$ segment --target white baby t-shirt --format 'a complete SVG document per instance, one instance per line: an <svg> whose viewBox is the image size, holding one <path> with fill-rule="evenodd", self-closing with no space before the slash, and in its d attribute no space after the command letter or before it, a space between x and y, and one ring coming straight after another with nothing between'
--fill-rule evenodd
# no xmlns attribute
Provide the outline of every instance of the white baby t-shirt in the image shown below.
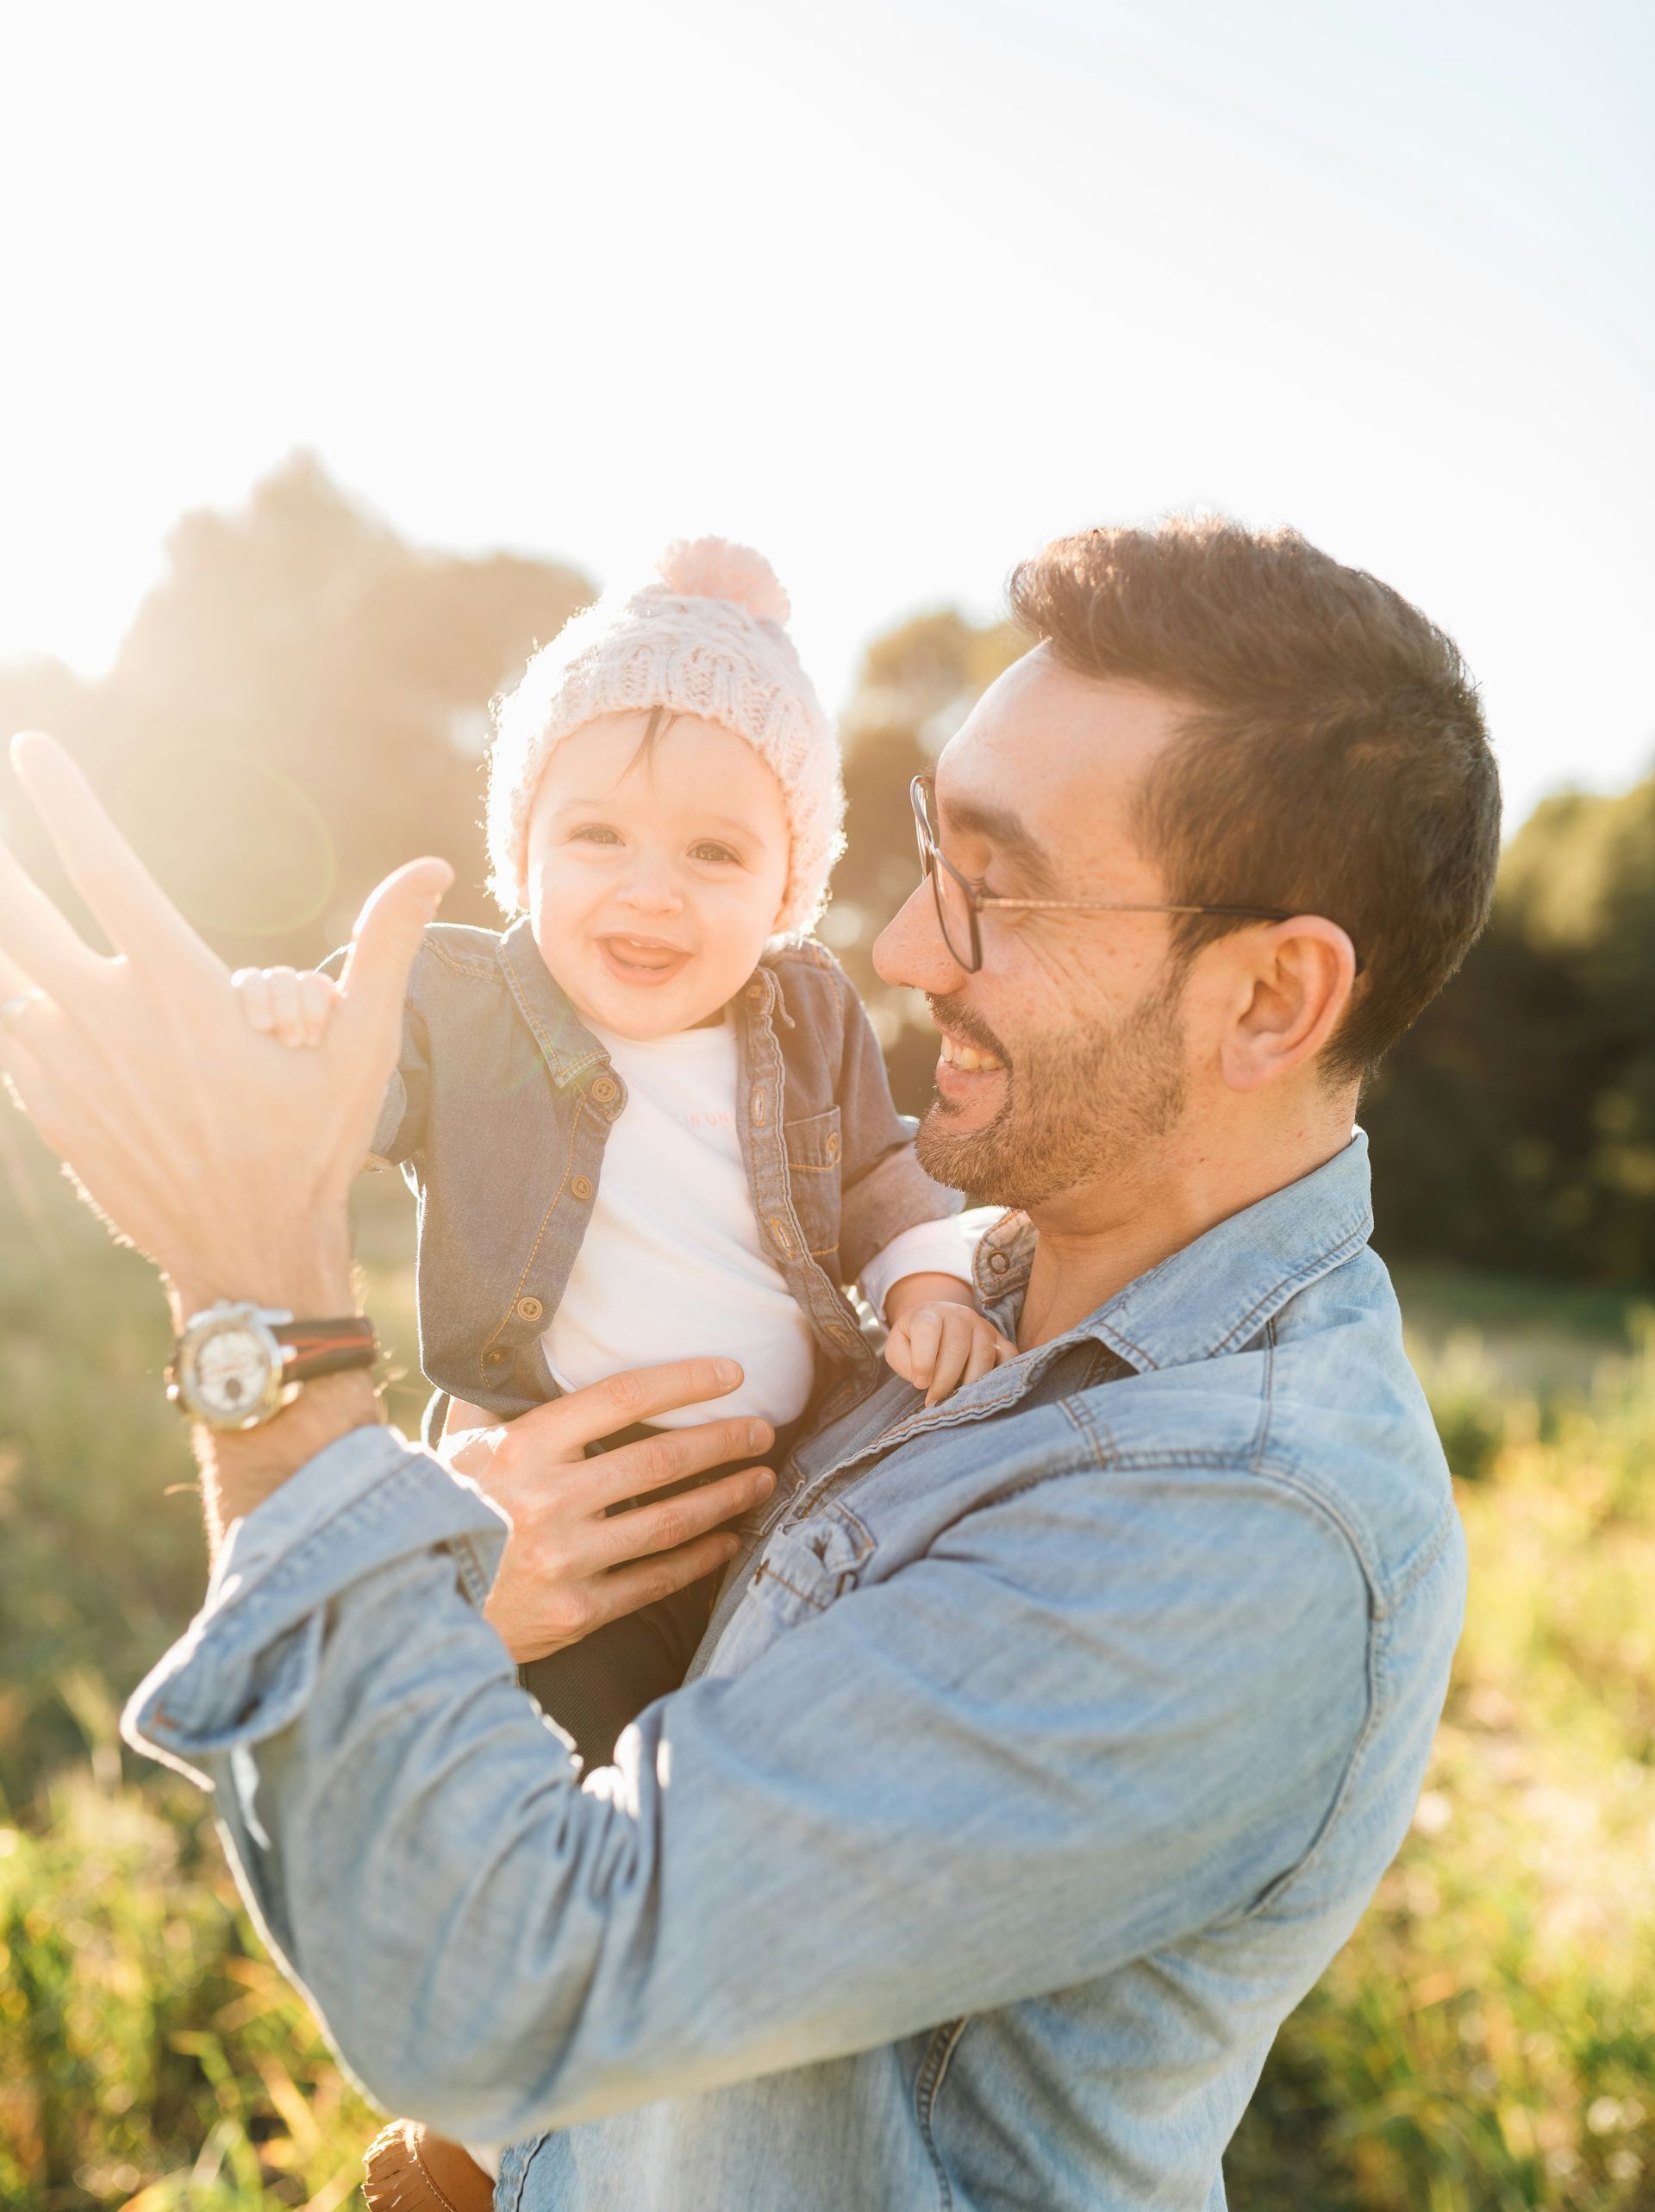
<svg viewBox="0 0 1655 2212"><path fill-rule="evenodd" d="M740 1074L736 1032L729 1020L640 1042L588 1025L627 1086L627 1104L609 1129L589 1223L563 1297L543 1339L548 1364L561 1389L580 1388L626 1369L696 1356L733 1357L746 1371L742 1385L725 1397L653 1416L657 1426L687 1426L715 1415L757 1415L780 1428L799 1417L809 1402L815 1372L812 1329L759 1237L736 1118ZM970 1280L971 1243L957 1216L902 1231L864 1270L863 1290L877 1309L891 1282L908 1273L936 1271Z"/></svg>

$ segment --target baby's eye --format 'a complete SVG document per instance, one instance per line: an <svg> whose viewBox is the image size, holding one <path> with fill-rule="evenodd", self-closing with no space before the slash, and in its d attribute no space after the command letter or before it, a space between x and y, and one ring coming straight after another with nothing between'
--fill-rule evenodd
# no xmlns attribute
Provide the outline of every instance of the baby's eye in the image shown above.
<svg viewBox="0 0 1655 2212"><path fill-rule="evenodd" d="M615 844L621 842L616 834L609 825L599 823L579 825L570 833L571 841L588 841L601 844Z"/></svg>
<svg viewBox="0 0 1655 2212"><path fill-rule="evenodd" d="M740 865L740 856L728 846L715 840L703 840L691 848L691 856L700 860L722 865Z"/></svg>

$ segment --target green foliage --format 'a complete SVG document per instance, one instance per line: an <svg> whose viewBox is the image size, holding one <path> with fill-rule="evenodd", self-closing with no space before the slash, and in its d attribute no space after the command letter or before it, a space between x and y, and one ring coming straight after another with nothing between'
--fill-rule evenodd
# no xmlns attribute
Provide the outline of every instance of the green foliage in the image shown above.
<svg viewBox="0 0 1655 2212"><path fill-rule="evenodd" d="M304 2006L260 1949L239 1906L206 1816L190 1791L153 1778L141 1790L70 1769L57 1779L25 1828L0 1828L0 2203L48 2212L128 2204L144 2212L244 2212L284 2205L332 2212L354 2190L374 2116L345 2082Z"/></svg>
<svg viewBox="0 0 1655 2212"><path fill-rule="evenodd" d="M1617 798L1569 794L1545 803L1514 839L1504 859L1493 924L1460 976L1391 1057L1364 1109L1373 1140L1382 1246L1389 1252L1646 1289L1655 1287L1655 777Z"/></svg>

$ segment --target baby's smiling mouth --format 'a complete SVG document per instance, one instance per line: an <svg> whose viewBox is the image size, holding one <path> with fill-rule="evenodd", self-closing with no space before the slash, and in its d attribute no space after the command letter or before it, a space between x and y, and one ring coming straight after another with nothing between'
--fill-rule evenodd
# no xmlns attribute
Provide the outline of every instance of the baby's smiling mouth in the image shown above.
<svg viewBox="0 0 1655 2212"><path fill-rule="evenodd" d="M677 972L690 956L687 950L669 941L651 937L612 933L598 937L597 943L611 969L628 979L646 982L658 981Z"/></svg>

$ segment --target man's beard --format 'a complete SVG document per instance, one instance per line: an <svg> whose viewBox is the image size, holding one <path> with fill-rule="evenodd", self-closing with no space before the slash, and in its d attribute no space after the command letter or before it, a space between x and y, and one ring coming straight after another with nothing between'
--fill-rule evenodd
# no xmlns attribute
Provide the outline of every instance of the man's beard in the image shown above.
<svg viewBox="0 0 1655 2212"><path fill-rule="evenodd" d="M1183 1115L1187 1089L1181 1007L1186 969L1172 962L1162 981L1127 1015L1112 1023L1031 1040L1020 1046L1014 1063L1005 1047L958 1001L946 997L929 1000L938 1027L1002 1059L1007 1069L1002 1109L984 1128L956 1134L948 1127L955 1109L938 1094L915 1137L918 1159L933 1178L986 1203L1022 1210L1104 1176L1136 1172L1146 1147L1171 1132Z"/></svg>

